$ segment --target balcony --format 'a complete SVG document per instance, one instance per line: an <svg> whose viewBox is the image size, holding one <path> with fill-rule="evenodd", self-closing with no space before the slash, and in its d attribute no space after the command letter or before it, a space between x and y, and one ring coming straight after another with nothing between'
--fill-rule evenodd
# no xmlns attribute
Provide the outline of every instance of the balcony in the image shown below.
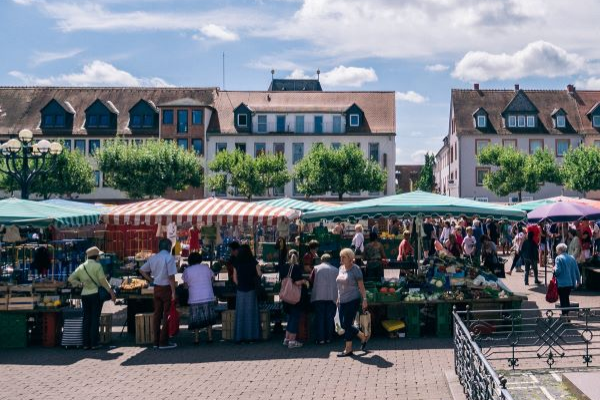
<svg viewBox="0 0 600 400"><path fill-rule="evenodd" d="M330 122L324 122L316 126L315 126L314 122L305 122L303 126L303 131L297 131L295 121L287 121L283 129L275 122L266 124L266 129L263 124L260 125L261 131L258 124L253 124L253 133L275 133L310 134L340 134L344 133L344 127L338 125L334 127L334 124ZM322 129L314 129L319 127Z"/></svg>

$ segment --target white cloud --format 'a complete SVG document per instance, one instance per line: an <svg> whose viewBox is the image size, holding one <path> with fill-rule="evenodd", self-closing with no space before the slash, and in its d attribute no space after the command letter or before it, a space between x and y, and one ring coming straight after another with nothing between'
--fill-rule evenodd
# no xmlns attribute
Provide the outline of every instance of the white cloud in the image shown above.
<svg viewBox="0 0 600 400"><path fill-rule="evenodd" d="M431 151L422 149L416 151L412 153L410 157L411 161L415 163L416 164L424 164L424 160L425 154L431 153Z"/></svg>
<svg viewBox="0 0 600 400"><path fill-rule="evenodd" d="M576 81L575 85L577 88L591 90L600 90L600 78L596 77L589 77L588 79Z"/></svg>
<svg viewBox="0 0 600 400"><path fill-rule="evenodd" d="M369 82L376 82L378 78L374 68L348 67L341 65L329 71L321 72L320 77L320 81L325 85L332 87L338 87L342 86L349 87L360 87ZM302 69L296 68L285 78L292 79L316 79L316 73L313 75L308 75Z"/></svg>
<svg viewBox="0 0 600 400"><path fill-rule="evenodd" d="M433 65L428 65L424 68L428 71L433 72L441 72L445 71L449 69L449 67L448 65L440 64L435 64Z"/></svg>
<svg viewBox="0 0 600 400"><path fill-rule="evenodd" d="M287 77L286 75L286 79L315 79L315 76L310 76L306 74L305 74L303 70L296 68L298 69L294 69Z"/></svg>
<svg viewBox="0 0 600 400"><path fill-rule="evenodd" d="M234 32L229 30L225 27L213 24L204 25L200 30L203 36L197 35L193 35L193 38L197 40L214 39L222 41L235 41L239 40L239 36Z"/></svg>
<svg viewBox="0 0 600 400"><path fill-rule="evenodd" d="M455 66L452 76L465 81L485 81L493 79L516 79L528 76L550 77L567 76L586 71L586 60L577 54L571 53L551 43L543 41L537 41L527 45L523 49L511 54L504 53L496 54L480 51L468 52Z"/></svg>
<svg viewBox="0 0 600 400"><path fill-rule="evenodd" d="M9 75L21 80L27 85L40 86L144 86L159 87L172 86L162 79L157 77L147 78L139 78L134 76L128 72L121 70L106 62L96 60L84 66L82 72L43 78L25 74L19 71L10 71Z"/></svg>
<svg viewBox="0 0 600 400"><path fill-rule="evenodd" d="M397 102L398 101L403 101L415 103L423 103L427 101L429 99L418 93L411 90L412 91L402 92L396 92L395 97Z"/></svg>
<svg viewBox="0 0 600 400"><path fill-rule="evenodd" d="M54 61L66 59L74 57L84 51L80 49L72 49L74 50L69 50L62 52L43 52L35 51L31 58L31 62L33 66L37 66L46 63Z"/></svg>

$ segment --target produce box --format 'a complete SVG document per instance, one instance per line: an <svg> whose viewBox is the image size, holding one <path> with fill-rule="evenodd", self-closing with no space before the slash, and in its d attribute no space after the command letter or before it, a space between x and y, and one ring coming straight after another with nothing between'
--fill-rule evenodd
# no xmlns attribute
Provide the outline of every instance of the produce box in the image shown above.
<svg viewBox="0 0 600 400"><path fill-rule="evenodd" d="M15 312L13 313L0 313L0 348L22 348L27 346L27 317L26 313Z"/></svg>
<svg viewBox="0 0 600 400"><path fill-rule="evenodd" d="M10 295L8 303L8 310L33 310L35 306L39 301L40 299L38 295L33 295L33 287L30 285L18 285L10 287Z"/></svg>
<svg viewBox="0 0 600 400"><path fill-rule="evenodd" d="M399 292L387 293L381 293L380 291L377 295L377 300L380 302L396 302L401 300L400 294Z"/></svg>

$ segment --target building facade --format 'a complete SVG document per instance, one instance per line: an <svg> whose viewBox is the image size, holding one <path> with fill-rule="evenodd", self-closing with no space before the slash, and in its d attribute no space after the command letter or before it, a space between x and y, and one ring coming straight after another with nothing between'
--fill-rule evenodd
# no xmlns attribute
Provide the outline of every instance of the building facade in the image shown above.
<svg viewBox="0 0 600 400"><path fill-rule="evenodd" d="M396 193L405 193L410 192L415 190L415 186L419 178L423 165L396 165L395 167L396 189Z"/></svg>
<svg viewBox="0 0 600 400"><path fill-rule="evenodd" d="M483 186L483 179L491 168L477 164L476 156L480 150L490 145L511 146L531 155L540 148L549 150L560 163L566 150L585 144L600 145L600 91L578 91L570 84L566 90L523 90L516 84L514 90L483 90L476 83L471 90L452 89L448 134L436 156L436 184L441 194L484 201L512 203L516 201L517 193L504 197L497 196ZM579 195L554 184L545 184L537 193L523 193L523 201L562 195Z"/></svg>
<svg viewBox="0 0 600 400"><path fill-rule="evenodd" d="M318 80L280 80L274 79L267 91L222 91L217 88L64 88L45 87L25 88L0 87L0 143L16 136L21 129L32 129L35 141L43 138L62 141L66 149L80 151L87 155L94 166L93 153L108 141L119 137L133 146L149 139L164 139L204 157L206 174L208 164L218 151L240 149L254 156L264 153L281 153L287 158L289 171L317 142L334 147L354 142L361 148L365 156L378 162L388 172L388 181L383 193L394 193L395 137L395 107L394 92L323 92ZM100 171L95 171L97 189L91 194L78 196L82 199L110 201L126 200L126 195L105 185ZM174 198L200 198L209 193L204 188L166 194ZM278 188L275 192L278 196L301 197L292 182L282 188ZM353 193L351 197L370 197L376 193ZM323 197L335 197L337 194L327 194Z"/></svg>

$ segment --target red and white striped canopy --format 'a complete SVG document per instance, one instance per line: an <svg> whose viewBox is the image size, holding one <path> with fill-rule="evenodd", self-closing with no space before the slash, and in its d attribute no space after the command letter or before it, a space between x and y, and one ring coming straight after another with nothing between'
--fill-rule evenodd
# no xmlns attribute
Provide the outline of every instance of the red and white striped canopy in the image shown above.
<svg viewBox="0 0 600 400"><path fill-rule="evenodd" d="M166 224L173 221L179 224L187 223L209 225L219 224L224 225L228 224L241 225L255 225L259 223L263 225L276 225L279 220L291 220L299 217L299 213L295 210L255 203L230 200L218 198L208 198L208 199L184 201L180 202L162 199L126 205L117 207L106 215L108 223L119 224L138 224L142 223L150 224L159 223Z"/></svg>

